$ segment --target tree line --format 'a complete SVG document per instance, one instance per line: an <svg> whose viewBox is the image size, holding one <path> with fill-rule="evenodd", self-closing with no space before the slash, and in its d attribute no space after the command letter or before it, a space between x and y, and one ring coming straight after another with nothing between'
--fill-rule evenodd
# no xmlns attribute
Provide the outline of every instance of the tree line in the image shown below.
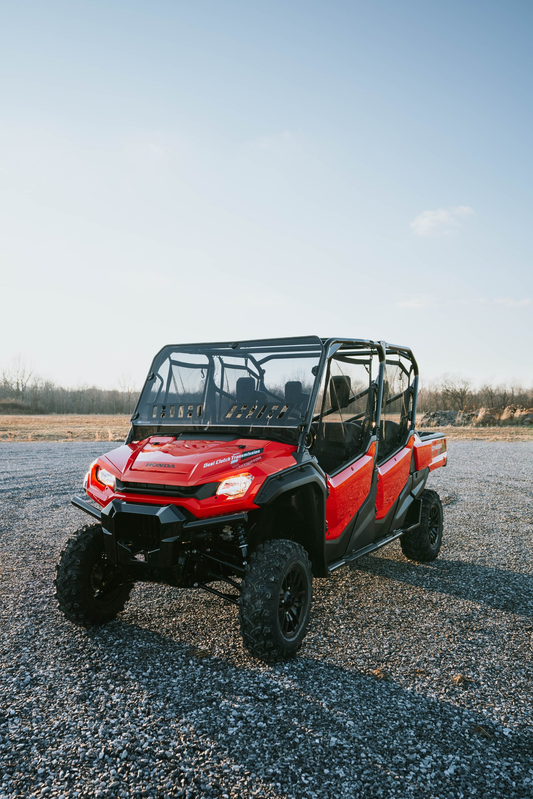
<svg viewBox="0 0 533 799"><path fill-rule="evenodd" d="M419 412L450 410L467 412L485 408L495 410L501 410L510 406L520 406L528 409L533 407L533 387L527 388L519 385L497 384L486 383L477 388L467 379L456 379L449 377L445 377L429 386L422 386L419 391L417 406Z"/></svg>
<svg viewBox="0 0 533 799"><path fill-rule="evenodd" d="M8 368L3 370L0 381L0 414L13 414L131 414L135 408L140 390L134 386L125 378L119 379L119 388L110 390L91 386L83 386L75 388L64 387L50 380L39 377L25 363L22 359L16 358Z"/></svg>
<svg viewBox="0 0 533 799"><path fill-rule="evenodd" d="M0 413L9 414L27 413L36 414L132 414L140 392L128 379L122 378L117 389L104 389L93 386L83 386L76 388L66 388L37 375L18 357L2 373L0 381ZM503 384L496 385L487 383L476 389L468 379L458 379L446 376L430 385L420 387L417 404L419 413L444 410L471 411L483 408L498 410L512 405L533 408L533 389Z"/></svg>

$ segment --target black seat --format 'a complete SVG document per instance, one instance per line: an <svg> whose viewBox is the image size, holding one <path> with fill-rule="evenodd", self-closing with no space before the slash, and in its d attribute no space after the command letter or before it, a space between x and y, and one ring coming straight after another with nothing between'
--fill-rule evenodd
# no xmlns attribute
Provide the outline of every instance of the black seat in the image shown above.
<svg viewBox="0 0 533 799"><path fill-rule="evenodd" d="M378 448L378 461L381 462L391 455L407 442L409 426L409 421L408 410L410 405L411 391L411 387L409 387L403 392L403 396L392 404L398 403L397 411L399 411L399 422L387 419L382 419L380 423L380 436ZM385 407L385 417L387 412Z"/></svg>
<svg viewBox="0 0 533 799"><path fill-rule="evenodd" d="M317 459L320 466L328 473L332 473L355 458L362 448L363 431L361 425L354 422L345 423L339 422L324 422L320 427L316 442L311 452Z"/></svg>
<svg viewBox="0 0 533 799"><path fill-rule="evenodd" d="M237 406L241 408L246 405L246 418L255 418L264 406L268 404L267 396L265 392L256 390L256 382L254 378L250 377L241 377L236 382L236 394ZM250 414L251 408L255 409Z"/></svg>
<svg viewBox="0 0 533 799"><path fill-rule="evenodd" d="M303 392L303 387L301 381L288 381L285 385L285 400L288 405L294 404L299 408L305 408L309 399L309 394Z"/></svg>
<svg viewBox="0 0 533 799"><path fill-rule="evenodd" d="M382 462L393 453L406 443L407 429L407 420L403 420L399 423L390 420L380 421L380 435L378 449L378 461Z"/></svg>
<svg viewBox="0 0 533 799"><path fill-rule="evenodd" d="M328 473L332 473L347 465L361 452L364 438L364 429L362 424L356 422L330 421L327 416L319 426L317 438L311 453L316 457L321 467ZM335 375L330 378L329 389L331 411L336 412L342 416L342 410L350 406L351 388L351 381L349 376Z"/></svg>
<svg viewBox="0 0 533 799"><path fill-rule="evenodd" d="M242 377L237 379L236 384L236 398L238 404L246 404L248 405L254 402L256 390L256 384L253 377Z"/></svg>

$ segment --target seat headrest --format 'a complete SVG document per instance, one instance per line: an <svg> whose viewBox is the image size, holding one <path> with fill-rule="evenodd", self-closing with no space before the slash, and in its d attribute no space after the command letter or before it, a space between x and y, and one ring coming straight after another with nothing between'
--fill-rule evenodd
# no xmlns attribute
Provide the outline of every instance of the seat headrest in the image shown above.
<svg viewBox="0 0 533 799"><path fill-rule="evenodd" d="M295 403L299 403L302 401L303 391L302 383L299 381L290 381L285 384L285 398L286 402L290 404Z"/></svg>
<svg viewBox="0 0 533 799"><path fill-rule="evenodd" d="M330 399L332 410L339 410L348 406L351 393L351 380L349 376L337 375L330 378Z"/></svg>
<svg viewBox="0 0 533 799"><path fill-rule="evenodd" d="M255 395L255 380L251 377L242 377L236 380L236 392L237 402L242 403L249 403L254 401Z"/></svg>

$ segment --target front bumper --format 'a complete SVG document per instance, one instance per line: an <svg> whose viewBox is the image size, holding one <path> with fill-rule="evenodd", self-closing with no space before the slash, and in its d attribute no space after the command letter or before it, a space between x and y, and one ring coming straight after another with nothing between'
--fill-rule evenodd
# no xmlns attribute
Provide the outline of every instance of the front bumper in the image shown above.
<svg viewBox="0 0 533 799"><path fill-rule="evenodd" d="M129 565L132 561L134 553L142 549L147 565L163 568L176 565L184 534L185 516L175 505L161 506L139 505L116 499L110 502L102 511L101 518L106 556L113 562L122 565Z"/></svg>
<svg viewBox="0 0 533 799"><path fill-rule="evenodd" d="M134 556L141 550L144 554L145 562L150 566L157 568L170 568L177 565L180 556L199 533L228 525L246 523L247 513L228 514L204 519L188 519L177 505L145 505L114 499L101 511L90 504L80 497L73 497L72 504L100 521L103 529L105 552L108 559L114 563L126 566L140 562Z"/></svg>

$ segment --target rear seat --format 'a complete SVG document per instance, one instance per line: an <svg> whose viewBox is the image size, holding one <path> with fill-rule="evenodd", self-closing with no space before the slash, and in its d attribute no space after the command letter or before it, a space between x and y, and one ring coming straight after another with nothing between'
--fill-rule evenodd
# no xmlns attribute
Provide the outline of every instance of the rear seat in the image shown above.
<svg viewBox="0 0 533 799"><path fill-rule="evenodd" d="M310 395L304 392L302 384L300 381L288 381L285 385L285 400L288 405L295 404L297 407L302 409L307 407Z"/></svg>

